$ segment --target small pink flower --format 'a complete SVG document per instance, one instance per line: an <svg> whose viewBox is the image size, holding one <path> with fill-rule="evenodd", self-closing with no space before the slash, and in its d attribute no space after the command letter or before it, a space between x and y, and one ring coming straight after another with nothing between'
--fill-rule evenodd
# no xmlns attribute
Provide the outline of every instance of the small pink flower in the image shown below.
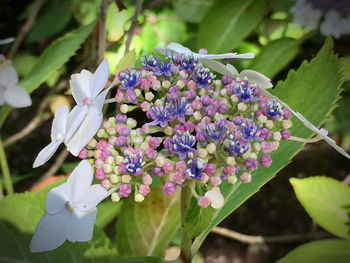
<svg viewBox="0 0 350 263"><path fill-rule="evenodd" d="M221 184L221 180L219 176L214 176L210 178L210 180L211 184L215 187Z"/></svg>
<svg viewBox="0 0 350 263"><path fill-rule="evenodd" d="M206 165L204 171L208 176L210 176L215 173L216 169L216 168L215 164L209 163L207 164Z"/></svg>
<svg viewBox="0 0 350 263"><path fill-rule="evenodd" d="M151 106L149 102L145 101L143 102L142 102L140 106L141 106L142 111L145 112L149 110L150 110Z"/></svg>
<svg viewBox="0 0 350 263"><path fill-rule="evenodd" d="M140 185L139 192L141 195L146 196L150 191L150 187L147 185Z"/></svg>
<svg viewBox="0 0 350 263"><path fill-rule="evenodd" d="M157 151L152 148L150 148L146 150L146 154L147 158L151 159L155 159L157 156Z"/></svg>
<svg viewBox="0 0 350 263"><path fill-rule="evenodd" d="M227 165L227 167L226 165L223 171L225 175L229 176L234 174L235 172L235 166L231 166Z"/></svg>
<svg viewBox="0 0 350 263"><path fill-rule="evenodd" d="M182 172L177 172L173 174L173 181L177 184L181 185L185 180L185 178Z"/></svg>
<svg viewBox="0 0 350 263"><path fill-rule="evenodd" d="M101 185L104 189L108 190L111 186L111 184L110 180L106 179L104 179L103 181L102 179Z"/></svg>
<svg viewBox="0 0 350 263"><path fill-rule="evenodd" d="M192 80L191 80L187 82L187 86L190 90L191 89L195 90L197 87L196 82Z"/></svg>
<svg viewBox="0 0 350 263"><path fill-rule="evenodd" d="M116 103L117 102L119 103L122 102L124 97L124 93L120 90L118 90L115 96Z"/></svg>
<svg viewBox="0 0 350 263"><path fill-rule="evenodd" d="M150 185L152 182L152 177L148 174L147 174L143 176L142 179L144 185Z"/></svg>
<svg viewBox="0 0 350 263"><path fill-rule="evenodd" d="M172 162L165 162L163 166L162 167L165 173L169 173L173 171L174 167Z"/></svg>
<svg viewBox="0 0 350 263"><path fill-rule="evenodd" d="M158 139L154 137L153 137L149 139L148 143L149 147L154 148L152 149L156 149L160 144Z"/></svg>
<svg viewBox="0 0 350 263"><path fill-rule="evenodd" d="M264 155L260 158L260 162L262 166L266 167L266 168L271 166L272 160L270 156L271 155L266 155L268 154Z"/></svg>
<svg viewBox="0 0 350 263"><path fill-rule="evenodd" d="M240 179L241 179L243 183L247 183L251 182L251 174L244 172L243 173L240 177Z"/></svg>
<svg viewBox="0 0 350 263"><path fill-rule="evenodd" d="M176 171L181 172L185 172L187 168L187 166L185 162L183 161L178 161L180 162L176 162Z"/></svg>
<svg viewBox="0 0 350 263"><path fill-rule="evenodd" d="M122 184L121 186L120 184L119 191L119 195L122 197L127 197L131 192L131 188L129 184Z"/></svg>
<svg viewBox="0 0 350 263"><path fill-rule="evenodd" d="M198 201L198 205L202 207L203 208L207 208L209 206L210 202L210 201L207 197L203 196L205 197L200 197Z"/></svg>
<svg viewBox="0 0 350 263"><path fill-rule="evenodd" d="M100 181L105 179L105 174L102 168L98 168L95 173L95 176L97 180L101 180Z"/></svg>
<svg viewBox="0 0 350 263"><path fill-rule="evenodd" d="M83 159L87 158L88 154L88 150L85 148L83 148L79 153L78 157L82 159Z"/></svg>
<svg viewBox="0 0 350 263"><path fill-rule="evenodd" d="M144 124L143 126L142 124L141 131L142 133L147 134L148 134L150 130L148 124Z"/></svg>
<svg viewBox="0 0 350 263"><path fill-rule="evenodd" d="M169 195L174 195L176 191L176 185L174 183L170 182L166 182L163 188L164 192Z"/></svg>

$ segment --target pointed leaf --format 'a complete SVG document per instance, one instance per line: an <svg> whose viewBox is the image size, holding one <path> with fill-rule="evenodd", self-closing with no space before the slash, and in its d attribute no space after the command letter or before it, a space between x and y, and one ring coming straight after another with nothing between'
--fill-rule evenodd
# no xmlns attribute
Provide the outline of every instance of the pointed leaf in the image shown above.
<svg viewBox="0 0 350 263"><path fill-rule="evenodd" d="M300 112L314 124L318 127L324 122L329 114L333 109L339 97L340 87L342 83L338 58L332 52L332 42L329 38L318 54L310 63L304 61L296 73L294 70L290 71L285 81L279 82L273 93L295 110ZM303 147L303 143L291 141L282 141L278 150L272 153L271 157L273 161L271 167L267 168L260 168L256 171L252 173L252 183L242 184L238 182L233 186L227 183L221 184L221 192L226 200L223 208L215 212L212 222L206 230L194 241L193 250L196 251L210 230L241 205L246 200L260 189L263 185L274 177L278 171L287 165L290 161ZM292 116L293 126L290 130L292 135L306 138L311 137L313 133L294 117Z"/></svg>
<svg viewBox="0 0 350 263"><path fill-rule="evenodd" d="M147 195L142 203L136 203L131 195L127 200L126 199L123 207L123 211L118 218L117 227L117 247L123 256L155 256L164 257L164 251L180 224L179 192L178 194L172 196L166 195L161 187L154 187L149 195Z"/></svg>
<svg viewBox="0 0 350 263"><path fill-rule="evenodd" d="M332 239L327 239L329 240L314 241L298 247L276 262L279 263L293 263L297 262L310 263L327 263L331 262L344 263L348 263L350 258L350 242L348 241Z"/></svg>
<svg viewBox="0 0 350 263"><path fill-rule="evenodd" d="M334 179L326 177L310 177L303 179L291 178L290 181L294 189L296 196L310 216L321 226L331 233L350 240L350 226L347 225L350 220L349 216L350 208L345 208L350 205L350 187L346 186Z"/></svg>
<svg viewBox="0 0 350 263"><path fill-rule="evenodd" d="M260 53L254 58L249 66L250 69L257 71L271 78L275 75L281 70L298 54L300 41L290 38L284 38L273 41L269 43L261 49Z"/></svg>
<svg viewBox="0 0 350 263"><path fill-rule="evenodd" d="M209 52L207 53L224 53L235 49L245 37L247 37L256 26L266 11L267 7L266 1L240 0L230 1L220 0L215 2L213 6L210 8L201 22L199 28L199 33L198 37L197 48L207 48Z"/></svg>

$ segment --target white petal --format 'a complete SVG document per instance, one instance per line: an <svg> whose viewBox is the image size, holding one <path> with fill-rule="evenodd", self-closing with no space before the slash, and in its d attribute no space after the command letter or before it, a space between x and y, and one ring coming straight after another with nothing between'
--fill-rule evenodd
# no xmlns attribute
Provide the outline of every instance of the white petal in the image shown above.
<svg viewBox="0 0 350 263"><path fill-rule="evenodd" d="M249 59L254 58L254 54L252 53L239 54L235 53L231 53L215 54L199 54L195 53L195 57L199 59L201 58L212 59Z"/></svg>
<svg viewBox="0 0 350 263"><path fill-rule="evenodd" d="M92 167L88 161L84 160L79 163L79 164L73 171L69 177L68 177L66 189L66 193L71 203L75 204L75 202L81 199L88 191L90 187L93 177L93 171Z"/></svg>
<svg viewBox="0 0 350 263"><path fill-rule="evenodd" d="M59 186L52 189L51 189L47 195L46 204L46 209L48 214L53 215L62 212L66 209L65 206L66 201L68 201L68 197L66 193L66 191L67 183L64 183Z"/></svg>
<svg viewBox="0 0 350 263"><path fill-rule="evenodd" d="M232 76L232 74L230 70L223 64L217 61L204 58L200 58L202 59L199 59L199 62L211 69L223 75Z"/></svg>
<svg viewBox="0 0 350 263"><path fill-rule="evenodd" d="M91 93L92 97L90 98L95 98L102 90L105 86L108 80L109 72L109 64L107 59L104 59L95 72L92 78L91 85Z"/></svg>
<svg viewBox="0 0 350 263"><path fill-rule="evenodd" d="M102 112L102 110L104 103L106 97L108 93L112 86L106 89L97 96L93 101L93 106L95 107L96 111L101 112Z"/></svg>
<svg viewBox="0 0 350 263"><path fill-rule="evenodd" d="M211 205L214 209L218 209L222 207L224 203L224 199L221 193L219 188L213 188L212 190L208 191L205 193L205 197L206 197L211 201Z"/></svg>
<svg viewBox="0 0 350 263"><path fill-rule="evenodd" d="M335 141L329 137L323 132L322 133L322 129L320 130L318 129L309 121L302 115L298 112L296 112L295 115L300 121L302 121L305 126L320 136L337 151L344 156L349 159L350 159L350 155L337 145Z"/></svg>
<svg viewBox="0 0 350 263"><path fill-rule="evenodd" d="M85 242L91 240L93 235L93 229L95 221L96 221L97 209L92 210L94 211L88 212L81 212L77 210L74 210L69 219L69 223L67 226L67 237L69 241L74 242L78 241L79 242Z"/></svg>
<svg viewBox="0 0 350 263"><path fill-rule="evenodd" d="M5 66L4 68L0 69L0 86L6 87L11 86L16 86L18 83L18 76L16 71L13 66Z"/></svg>
<svg viewBox="0 0 350 263"><path fill-rule="evenodd" d="M271 80L262 74L253 70L243 70L240 74L240 78L243 79L245 78L243 77L247 77L249 81L249 83L255 83L257 84L259 88L264 89L273 87L272 83L271 85Z"/></svg>
<svg viewBox="0 0 350 263"><path fill-rule="evenodd" d="M172 42L167 47L167 48L160 47L156 47L155 49L162 54L165 55L171 56L176 55L193 56L194 54L191 50L185 47L180 44Z"/></svg>
<svg viewBox="0 0 350 263"><path fill-rule="evenodd" d="M89 110L85 118L81 124L78 129L72 136L66 144L68 149L74 156L78 156L79 152L84 148L95 135L97 132L102 122L103 116L102 117L102 112L97 110L95 107L89 107Z"/></svg>
<svg viewBox="0 0 350 263"><path fill-rule="evenodd" d="M88 105L81 105L83 106L76 105L72 110L69 115L67 128L65 138L65 143L69 141L73 135L78 129L80 125L81 125L87 114L88 113L89 107Z"/></svg>
<svg viewBox="0 0 350 263"><path fill-rule="evenodd" d="M98 204L99 203L108 196L108 191L106 191L100 184L97 184L90 186L89 190L85 193L85 195L81 197L81 199L76 202L75 205L76 209L77 209L82 212L86 212L95 209Z"/></svg>
<svg viewBox="0 0 350 263"><path fill-rule="evenodd" d="M47 251L55 249L64 243L67 238L67 227L68 209L67 211L54 215L45 214L40 220L36 227L36 229L31 241L30 246L30 252L40 252Z"/></svg>
<svg viewBox="0 0 350 263"><path fill-rule="evenodd" d="M53 141L48 145L40 151L34 162L33 167L34 168L38 167L42 165L48 161L54 154L57 150L59 146L63 141L64 140L59 140L61 141Z"/></svg>
<svg viewBox="0 0 350 263"><path fill-rule="evenodd" d="M60 135L64 137L66 133L67 124L68 122L69 110L67 105L61 105L57 107L55 114L55 116L52 123L51 132L51 139L52 141L57 140L58 137L56 136L60 136Z"/></svg>
<svg viewBox="0 0 350 263"><path fill-rule="evenodd" d="M87 70L83 69L80 74L78 73L71 75L70 83L72 91L72 94L75 100L78 105L83 105L83 101L85 97L90 98L92 97L91 88L91 86L93 74Z"/></svg>
<svg viewBox="0 0 350 263"><path fill-rule="evenodd" d="M226 64L226 67L231 74L229 75L232 76L234 78L235 78L239 77L239 73L234 66L230 64Z"/></svg>
<svg viewBox="0 0 350 263"><path fill-rule="evenodd" d="M11 106L15 108L19 108L26 107L30 106L32 103L31 99L29 95L25 89L19 86L12 85L14 86L8 86L6 90L4 92L4 96L7 103Z"/></svg>

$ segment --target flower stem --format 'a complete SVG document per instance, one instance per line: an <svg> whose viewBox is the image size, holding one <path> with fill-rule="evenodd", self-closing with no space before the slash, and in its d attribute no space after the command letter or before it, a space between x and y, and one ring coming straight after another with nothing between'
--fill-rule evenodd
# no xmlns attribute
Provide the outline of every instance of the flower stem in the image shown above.
<svg viewBox="0 0 350 263"><path fill-rule="evenodd" d="M183 263L191 263L192 260L191 255L191 240L188 235L185 229L185 218L188 208L191 196L191 190L190 185L185 185L181 190L181 229L182 235L181 246L181 250L180 257Z"/></svg>
<svg viewBox="0 0 350 263"><path fill-rule="evenodd" d="M12 195L14 192L9 169L5 153L2 142L1 137L0 140L0 161L2 172L7 190L8 195Z"/></svg>

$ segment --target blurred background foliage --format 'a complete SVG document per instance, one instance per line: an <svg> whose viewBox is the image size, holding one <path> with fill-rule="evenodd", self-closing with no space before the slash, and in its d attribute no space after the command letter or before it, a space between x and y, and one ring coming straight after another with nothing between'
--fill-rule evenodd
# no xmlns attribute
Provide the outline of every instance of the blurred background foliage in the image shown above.
<svg viewBox="0 0 350 263"><path fill-rule="evenodd" d="M128 33L131 27L135 10L135 1L127 0L110 1L106 22L106 36L107 40L105 56L109 61L112 75L133 64L145 53L152 54L155 46L165 46L172 42L178 42L196 52L201 48L207 48L209 53L244 52L253 52L256 57L251 60L232 61L238 70L249 68L260 72L271 78L274 84L285 79L289 71L298 68L303 60L310 60L318 51L326 40L317 30L310 31L293 23L290 8L294 5L294 1L277 0L237 0L233 1L221 0L144 0L130 44L128 47ZM60 163L54 159L34 171L31 167L35 156L48 143L52 115L59 104L74 105L70 97L69 82L70 75L86 68L92 71L96 68L98 53L98 21L100 10L101 0L45 0L32 26L13 60L13 65L19 74L22 86L32 93L33 106L22 110L14 110L4 107L0 110L0 123L4 123L1 133L5 145L13 181L18 192L28 190L41 178L48 178L55 174L68 174L76 165L78 160L67 156L63 149L59 156ZM308 147L294 159L295 164L280 172L286 174L286 179L278 184L273 182L265 188L271 192L263 192L258 195L263 201L254 200L247 202L246 207L255 207L261 205L267 209L280 202L278 209L283 210L280 198L284 196L283 191L292 195L287 177L313 175L324 173L341 180L350 172L348 163L340 156L335 157L332 149L322 142ZM325 126L344 149L350 151L350 36L346 35L334 41L334 50L341 58L344 80L342 98L337 102L338 106L332 113ZM15 37L31 13L36 1L3 0L0 12L0 39ZM239 246L236 253L245 255L245 262L265 262L263 257L252 257L253 252ZM239 218L240 214L248 220L252 219L244 206L237 211L238 221L228 218L224 225L244 225ZM114 217L106 217L99 227L107 229L107 233L113 233L115 226ZM281 249L271 248L275 255L269 255L268 260L275 260L292 248L288 246ZM28 128L31 124L35 128L15 141L10 138ZM291 216L292 224L297 224L300 230L305 230L307 224L303 223ZM0 54L8 54L12 44L0 45ZM290 231L291 226L277 226L276 234ZM246 228L253 233L264 227L258 224L255 228L250 226ZM296 216L303 212L300 207L290 209ZM290 205L298 204L294 197L294 201L285 201ZM257 250L265 255L262 247ZM210 246L203 245L210 252ZM209 260L207 255L206 262L217 262ZM222 248L227 247L227 239ZM177 244L176 237L172 243ZM274 219L270 218L271 225Z"/></svg>

